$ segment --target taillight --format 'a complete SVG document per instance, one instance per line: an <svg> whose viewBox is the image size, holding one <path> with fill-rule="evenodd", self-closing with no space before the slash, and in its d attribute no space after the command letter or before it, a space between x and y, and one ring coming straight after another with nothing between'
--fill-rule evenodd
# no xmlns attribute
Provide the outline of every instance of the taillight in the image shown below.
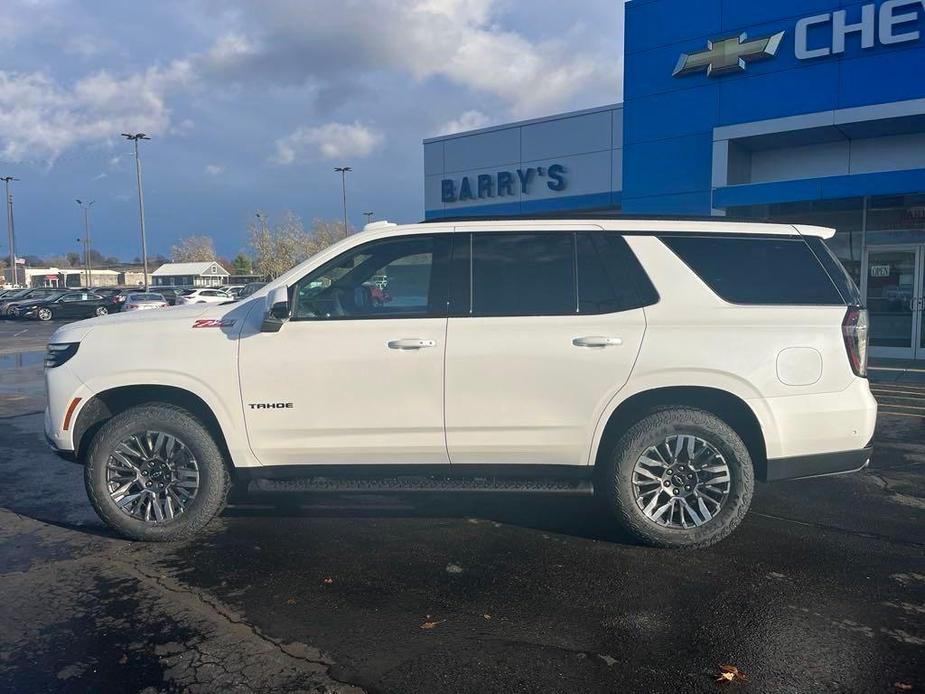
<svg viewBox="0 0 925 694"><path fill-rule="evenodd" d="M868 337L869 329L868 314L867 310L856 307L849 307L842 324L843 337L847 353L853 372L858 376L867 377Z"/></svg>

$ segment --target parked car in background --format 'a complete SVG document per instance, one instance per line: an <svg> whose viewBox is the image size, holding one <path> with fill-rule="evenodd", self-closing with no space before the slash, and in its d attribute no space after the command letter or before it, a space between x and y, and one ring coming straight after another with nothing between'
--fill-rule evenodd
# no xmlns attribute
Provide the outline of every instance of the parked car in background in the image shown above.
<svg viewBox="0 0 925 694"><path fill-rule="evenodd" d="M162 295L170 307L171 306L176 305L178 296L185 290L185 288L172 286L159 286L154 288L148 288L151 290Z"/></svg>
<svg viewBox="0 0 925 694"><path fill-rule="evenodd" d="M204 303L220 303L232 301L233 297L225 292L215 288L199 288L184 290L177 298L176 305L182 305Z"/></svg>
<svg viewBox="0 0 925 694"><path fill-rule="evenodd" d="M234 285L228 284L230 285L222 285L219 289L229 294L234 297L237 297L240 292L245 286L238 284Z"/></svg>
<svg viewBox="0 0 925 694"><path fill-rule="evenodd" d="M7 318L11 316L11 307L15 302L33 300L39 300L61 293L62 290L51 288L33 288L19 290L12 294L0 300L0 317L5 317Z"/></svg>
<svg viewBox="0 0 925 694"><path fill-rule="evenodd" d="M87 318L97 316L103 316L108 314L107 300L100 295L86 291L72 291L70 292L60 292L51 296L34 300L28 300L17 302L13 307L12 317L47 321L58 318Z"/></svg>
<svg viewBox="0 0 925 694"><path fill-rule="evenodd" d="M156 293L132 292L127 294L123 307L123 311L145 310L152 309L165 308L169 306L163 295Z"/></svg>
<svg viewBox="0 0 925 694"><path fill-rule="evenodd" d="M245 298L251 295L263 287L268 283L264 282L254 282L246 285L242 288L236 298L240 300Z"/></svg>

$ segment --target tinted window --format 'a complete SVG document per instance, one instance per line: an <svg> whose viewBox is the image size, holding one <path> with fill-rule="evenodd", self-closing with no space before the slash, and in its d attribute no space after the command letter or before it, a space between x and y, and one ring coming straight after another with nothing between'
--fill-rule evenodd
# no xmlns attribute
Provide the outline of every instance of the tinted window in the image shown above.
<svg viewBox="0 0 925 694"><path fill-rule="evenodd" d="M718 295L726 301L742 304L811 305L838 305L844 303L835 286L803 238L774 238L679 235L662 237L663 242L670 248Z"/></svg>
<svg viewBox="0 0 925 694"><path fill-rule="evenodd" d="M580 313L587 314L616 312L636 308L657 302L658 296L641 267L624 240L619 234L608 232L583 232L578 234L578 273Z"/></svg>
<svg viewBox="0 0 925 694"><path fill-rule="evenodd" d="M518 234L510 233L476 233L472 235L472 316L554 315L573 314L577 312L577 293L575 273L575 235L551 232Z"/></svg>
<svg viewBox="0 0 925 694"><path fill-rule="evenodd" d="M379 240L368 243L345 253L300 280L293 291L293 319L322 319L412 317L446 316L447 306L447 275L446 268L450 243L449 235L427 236L422 235Z"/></svg>
<svg viewBox="0 0 925 694"><path fill-rule="evenodd" d="M820 237L804 237L807 243L825 268L841 294L846 303L859 306L863 304L860 292L855 282L844 266Z"/></svg>

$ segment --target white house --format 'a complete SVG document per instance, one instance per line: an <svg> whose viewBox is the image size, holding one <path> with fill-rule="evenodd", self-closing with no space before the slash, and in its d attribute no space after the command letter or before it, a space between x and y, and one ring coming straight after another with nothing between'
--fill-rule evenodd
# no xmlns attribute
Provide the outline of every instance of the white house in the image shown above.
<svg viewBox="0 0 925 694"><path fill-rule="evenodd" d="M175 263L167 263L161 266L152 273L153 286L183 286L206 287L219 286L226 283L230 273L224 269L219 263L212 261L210 262Z"/></svg>

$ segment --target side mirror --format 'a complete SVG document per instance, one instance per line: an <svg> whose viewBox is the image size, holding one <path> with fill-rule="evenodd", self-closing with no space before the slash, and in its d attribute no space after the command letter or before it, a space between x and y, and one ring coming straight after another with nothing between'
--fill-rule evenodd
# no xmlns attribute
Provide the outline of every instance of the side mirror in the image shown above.
<svg viewBox="0 0 925 694"><path fill-rule="evenodd" d="M266 298L268 309L264 317L261 327L261 332L278 332L289 319L291 314L288 296L288 289L285 285L274 289Z"/></svg>

